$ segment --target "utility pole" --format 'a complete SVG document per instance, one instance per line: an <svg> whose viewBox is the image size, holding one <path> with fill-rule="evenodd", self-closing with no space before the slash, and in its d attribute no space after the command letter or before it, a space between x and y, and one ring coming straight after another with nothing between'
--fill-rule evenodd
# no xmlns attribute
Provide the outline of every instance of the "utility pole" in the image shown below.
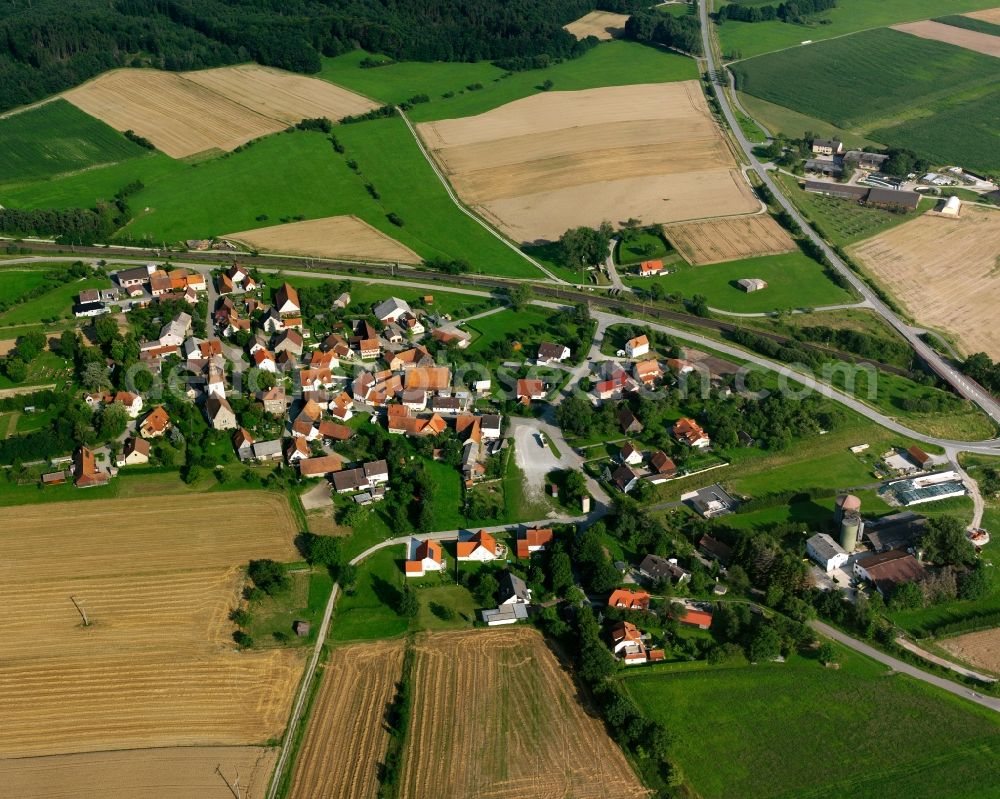
<svg viewBox="0 0 1000 799"><path fill-rule="evenodd" d="M82 602L80 602L74 597L70 595L70 598L77 610L80 614L82 618L84 627L90 626L89 618L85 609L83 606Z"/></svg>
<svg viewBox="0 0 1000 799"><path fill-rule="evenodd" d="M222 771L221 766L217 764L216 772L224 781L229 789L236 799L242 799L239 783L240 779L238 768L236 770L236 776L235 783L230 783Z"/></svg>

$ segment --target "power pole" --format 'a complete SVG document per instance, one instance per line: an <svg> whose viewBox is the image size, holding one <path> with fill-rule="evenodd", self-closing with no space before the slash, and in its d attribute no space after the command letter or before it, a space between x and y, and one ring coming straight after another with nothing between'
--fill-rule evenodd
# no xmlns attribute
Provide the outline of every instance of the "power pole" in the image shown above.
<svg viewBox="0 0 1000 799"><path fill-rule="evenodd" d="M79 602L75 597L71 596L69 597L80 614L82 618L84 627L90 626L89 618L86 611L81 602Z"/></svg>
<svg viewBox="0 0 1000 799"><path fill-rule="evenodd" d="M229 782L229 781L221 770L221 766L217 764L216 772L224 781L229 789L236 799L242 799L239 783L240 778L238 768L236 770L236 777L235 784Z"/></svg>

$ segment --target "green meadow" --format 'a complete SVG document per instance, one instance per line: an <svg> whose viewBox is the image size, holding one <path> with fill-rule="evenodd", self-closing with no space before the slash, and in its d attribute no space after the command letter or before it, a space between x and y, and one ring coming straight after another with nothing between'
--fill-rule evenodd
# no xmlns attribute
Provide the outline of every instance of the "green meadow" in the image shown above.
<svg viewBox="0 0 1000 799"><path fill-rule="evenodd" d="M623 85L698 79L697 63L690 58L632 42L615 41L600 44L579 58L565 61L543 69L509 73L484 62L468 64L403 62L365 69L358 66L367 53L358 51L325 60L320 77L385 103L399 103L417 94L427 94L432 101L413 106L408 115L416 122L475 115L542 91L543 81L552 80L552 91L569 91Z"/></svg>
<svg viewBox="0 0 1000 799"><path fill-rule="evenodd" d="M728 21L717 27L719 41L724 55L737 54L739 58L747 58L781 49L797 47L804 41L819 41L863 30L919 20L946 14L959 14L963 12L991 8L997 5L996 0L838 0L837 8L813 16L815 24L803 25L786 23L778 21L751 23Z"/></svg>
<svg viewBox="0 0 1000 799"><path fill-rule="evenodd" d="M997 716L900 674L889 674L884 666L837 646L838 669L824 668L818 661L794 655L784 664L743 665L715 668L643 669L628 674L622 681L647 716L662 723L673 733L673 750L693 793L705 799L815 799L841 796L856 799L940 799L944 797L983 799L1000 797L1000 727Z"/></svg>
<svg viewBox="0 0 1000 799"><path fill-rule="evenodd" d="M0 119L0 183L12 183L49 178L59 174L118 162L144 156L149 152L127 139L116 130L81 111L65 100L58 99L13 115Z"/></svg>
<svg viewBox="0 0 1000 799"><path fill-rule="evenodd" d="M785 254L758 257L695 267L683 266L668 275L650 278L626 278L631 285L647 287L655 280L666 292L679 293L688 298L700 293L706 297L710 306L726 311L743 312L762 312L847 303L856 299L847 291L834 284L826 275L821 265L799 251ZM735 285L740 278L761 278L768 282L767 288L748 294Z"/></svg>

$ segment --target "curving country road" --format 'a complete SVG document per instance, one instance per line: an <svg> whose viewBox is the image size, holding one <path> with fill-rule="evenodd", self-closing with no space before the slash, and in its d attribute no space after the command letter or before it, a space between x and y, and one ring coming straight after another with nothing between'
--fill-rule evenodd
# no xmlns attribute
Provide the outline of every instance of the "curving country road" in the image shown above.
<svg viewBox="0 0 1000 799"><path fill-rule="evenodd" d="M700 0L699 8L705 63L721 109L734 139L739 145L751 168L772 193L776 201L795 221L810 240L819 247L835 269L848 281L879 315L899 333L940 378L951 385L960 395L974 403L995 421L1000 423L1000 403L979 385L953 367L919 337L912 327L899 318L863 280L859 277L815 231L794 205L785 196L764 165L753 153L753 144L745 137L732 109L727 92L728 82L720 78L720 72L728 74L727 70L721 69L717 63L706 0Z"/></svg>

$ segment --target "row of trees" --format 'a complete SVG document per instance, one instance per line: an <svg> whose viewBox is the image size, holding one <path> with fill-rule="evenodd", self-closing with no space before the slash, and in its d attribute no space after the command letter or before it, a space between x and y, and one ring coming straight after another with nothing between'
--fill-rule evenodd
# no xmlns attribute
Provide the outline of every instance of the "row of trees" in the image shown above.
<svg viewBox="0 0 1000 799"><path fill-rule="evenodd" d="M657 44L697 55L702 53L702 45L700 24L697 18L693 16L678 17L661 13L654 9L647 9L631 15L625 26L625 37L638 42Z"/></svg>
<svg viewBox="0 0 1000 799"><path fill-rule="evenodd" d="M753 23L776 20L792 23L800 23L810 15L836 7L836 0L789 0L776 5L751 5L734 2L722 6L716 14L717 21L721 23L727 20L732 20Z"/></svg>

